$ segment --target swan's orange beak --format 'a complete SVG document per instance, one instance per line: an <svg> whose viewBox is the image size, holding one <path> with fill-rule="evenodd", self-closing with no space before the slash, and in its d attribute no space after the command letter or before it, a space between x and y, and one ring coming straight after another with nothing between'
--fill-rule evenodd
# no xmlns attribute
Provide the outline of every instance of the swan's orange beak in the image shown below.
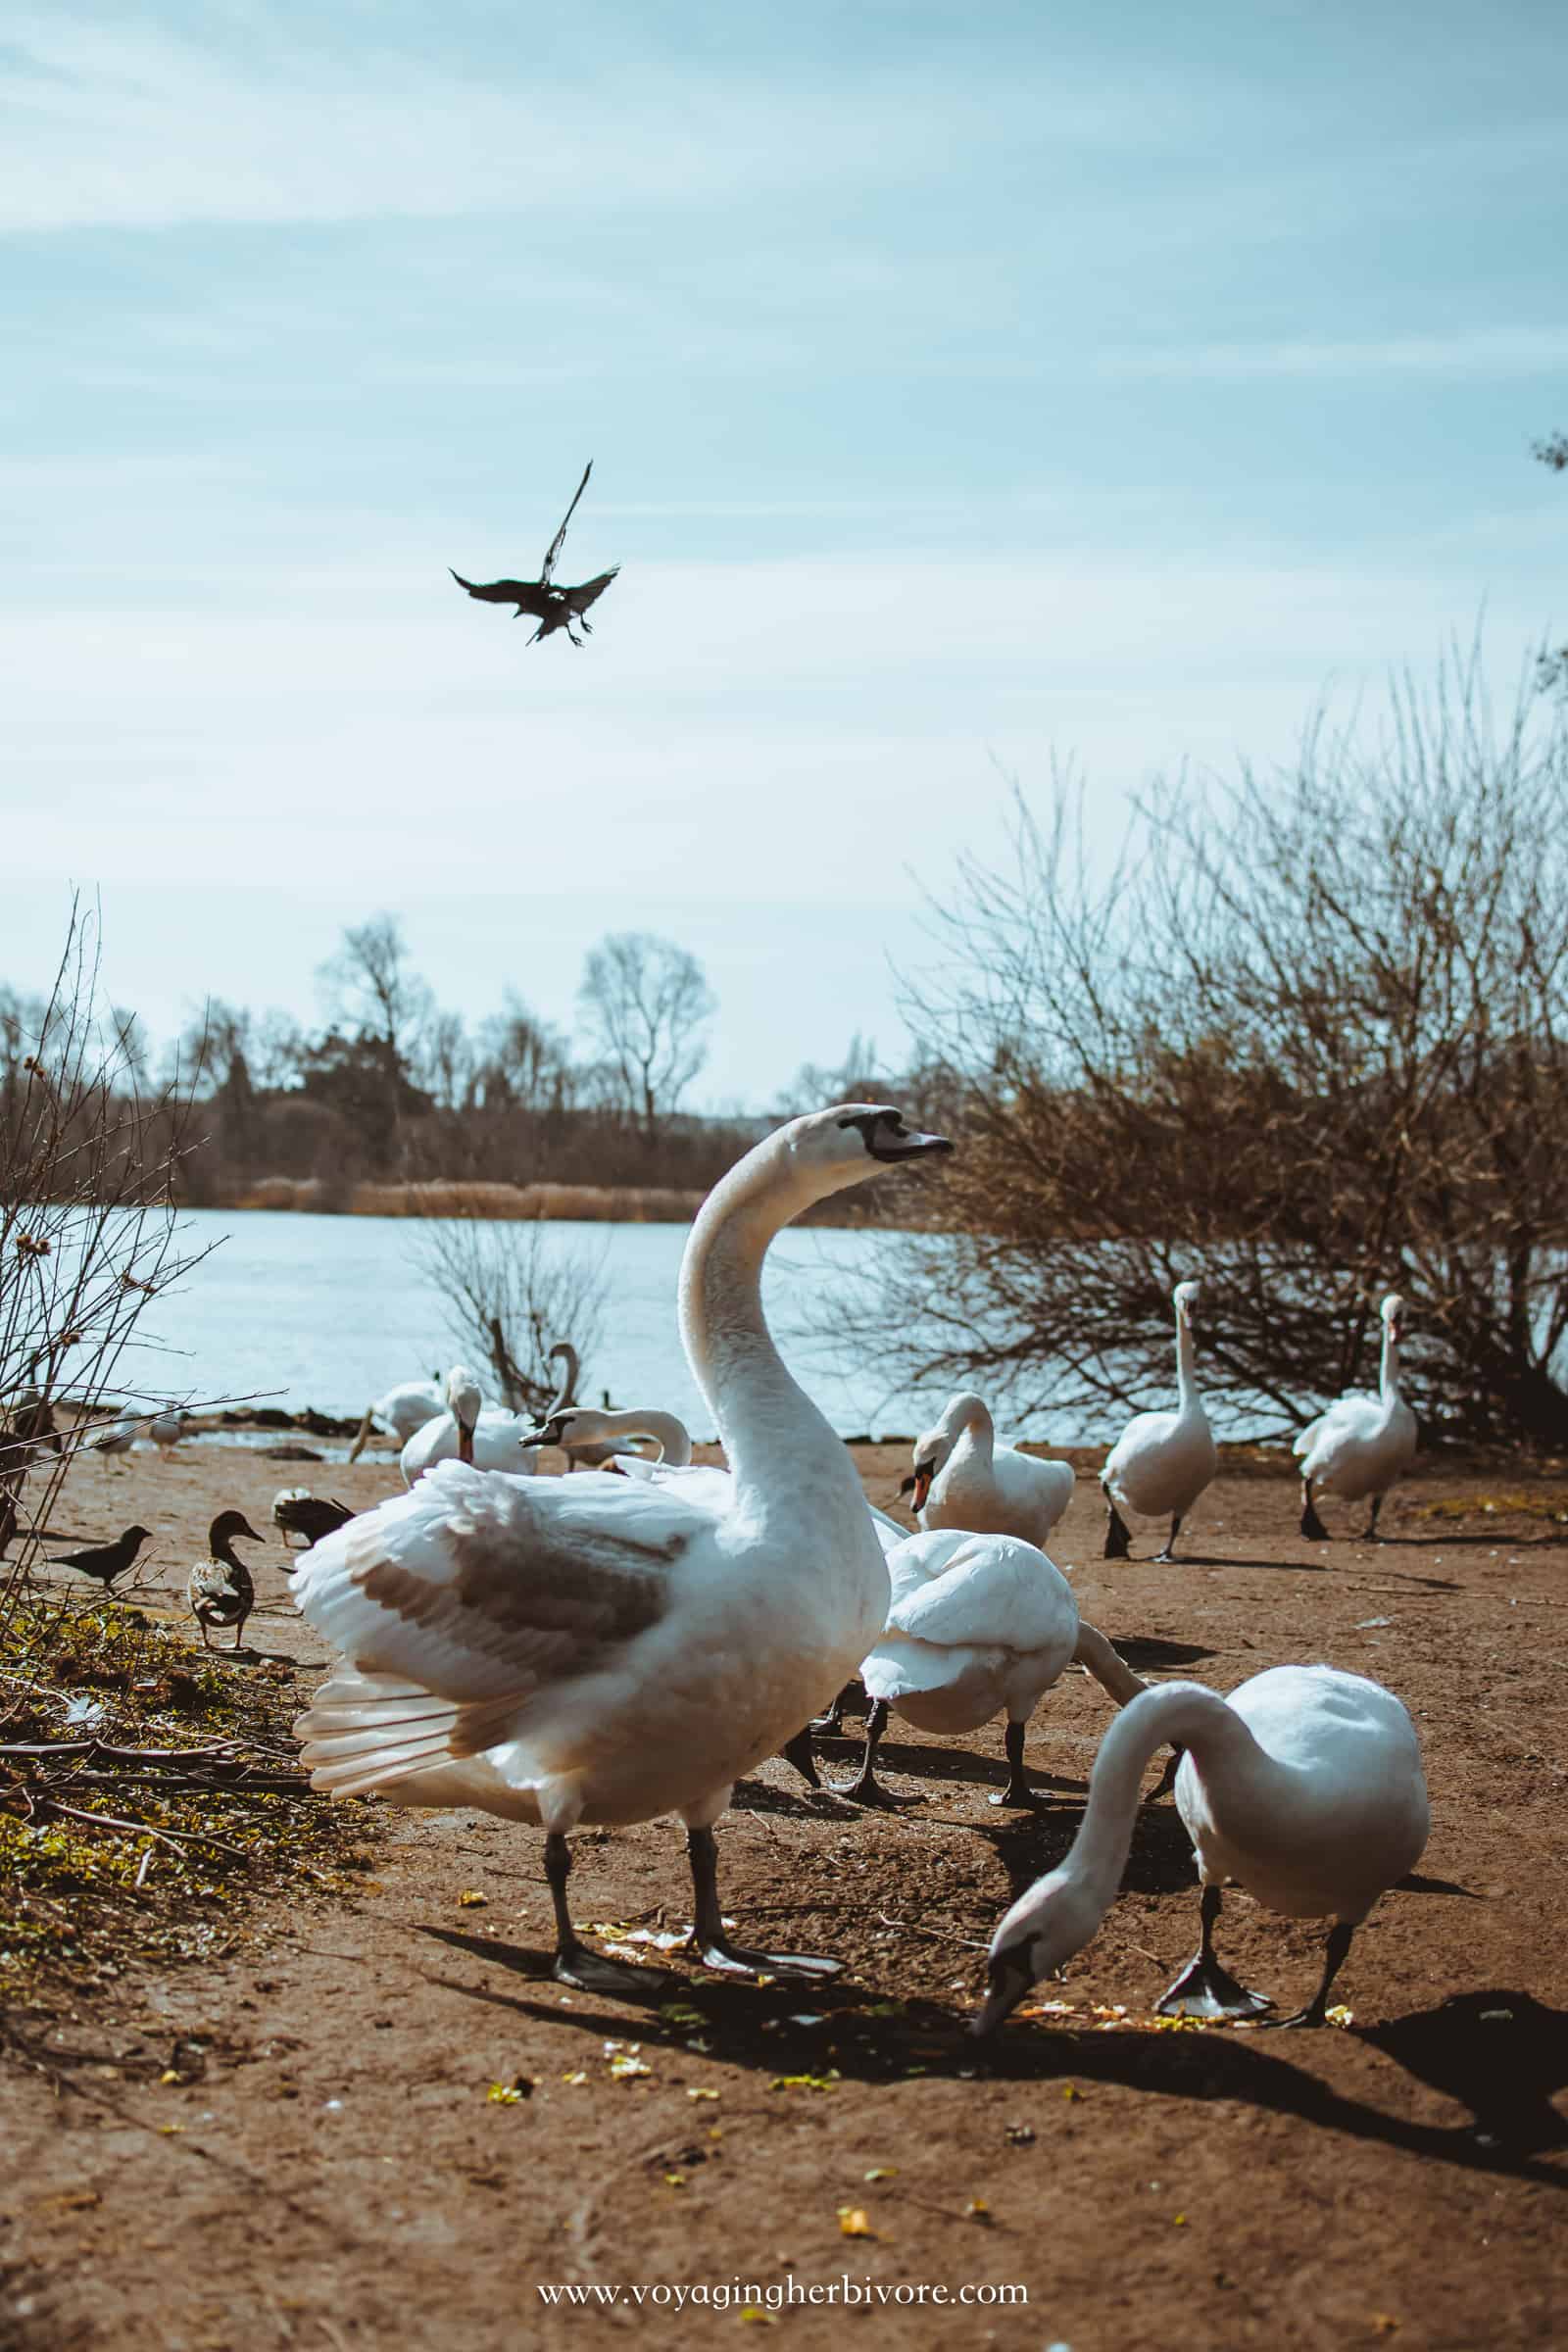
<svg viewBox="0 0 1568 2352"><path fill-rule="evenodd" d="M916 1515L923 1509L934 1478L934 1467L930 1464L922 1464L917 1466L911 1476L902 1483L900 1493L910 1497L909 1508Z"/></svg>
<svg viewBox="0 0 1568 2352"><path fill-rule="evenodd" d="M459 1460L471 1466L473 1462L474 1432L471 1426L460 1421L458 1428L458 1456Z"/></svg>

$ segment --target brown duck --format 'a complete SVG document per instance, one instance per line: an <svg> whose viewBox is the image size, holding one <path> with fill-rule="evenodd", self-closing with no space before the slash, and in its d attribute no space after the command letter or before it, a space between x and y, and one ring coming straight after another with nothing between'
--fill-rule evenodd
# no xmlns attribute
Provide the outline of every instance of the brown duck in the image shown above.
<svg viewBox="0 0 1568 2352"><path fill-rule="evenodd" d="M187 1585L187 1599L202 1630L204 1647L211 1647L210 1627L234 1626L234 1651L238 1651L245 1623L255 1604L255 1589L250 1573L231 1548L238 1536L257 1543L264 1541L237 1510L225 1510L213 1520L209 1533L209 1559L192 1567Z"/></svg>

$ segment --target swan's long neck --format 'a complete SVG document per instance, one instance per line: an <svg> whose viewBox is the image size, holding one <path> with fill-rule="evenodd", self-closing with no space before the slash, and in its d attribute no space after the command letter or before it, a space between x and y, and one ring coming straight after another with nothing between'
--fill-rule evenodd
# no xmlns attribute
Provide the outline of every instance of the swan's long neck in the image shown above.
<svg viewBox="0 0 1568 2352"><path fill-rule="evenodd" d="M1392 1402L1399 1397L1399 1345L1394 1322L1390 1319L1385 1319L1380 1371L1380 1394L1385 1401Z"/></svg>
<svg viewBox="0 0 1568 2352"><path fill-rule="evenodd" d="M688 1431L677 1417L655 1408L630 1408L598 1416L599 1430L604 1439L640 1437L654 1440L660 1447L659 1461L674 1467L685 1467L691 1462L692 1446Z"/></svg>
<svg viewBox="0 0 1568 2352"><path fill-rule="evenodd" d="M773 1343L761 1306L762 1262L774 1235L814 1197L772 1138L745 1157L709 1196L693 1227L682 1261L679 1291L680 1332L694 1377L711 1410L735 1479L738 1505L803 1502L802 1479L824 1479L862 1508L859 1484L847 1449L787 1370Z"/></svg>
<svg viewBox="0 0 1568 2352"><path fill-rule="evenodd" d="M1186 1302L1178 1302L1176 1309L1176 1361L1179 1403L1184 1411L1200 1401L1197 1386L1195 1347Z"/></svg>
<svg viewBox="0 0 1568 2352"><path fill-rule="evenodd" d="M994 1461L995 1428L991 1412L979 1397L970 1397L958 1413L950 1444L948 1457L950 1461L961 1454L968 1454L971 1464L989 1473Z"/></svg>
<svg viewBox="0 0 1568 2352"><path fill-rule="evenodd" d="M1056 1876L1075 1881L1097 1905L1100 1919L1115 1900L1127 1859L1140 1802L1142 1775L1152 1755L1167 1740L1189 1748L1201 1776L1210 1786L1241 1775L1262 1794L1262 1784L1279 1771L1238 1714L1217 1694L1197 1683L1175 1682L1142 1691L1112 1720L1102 1740L1093 1771L1087 1807L1077 1836Z"/></svg>

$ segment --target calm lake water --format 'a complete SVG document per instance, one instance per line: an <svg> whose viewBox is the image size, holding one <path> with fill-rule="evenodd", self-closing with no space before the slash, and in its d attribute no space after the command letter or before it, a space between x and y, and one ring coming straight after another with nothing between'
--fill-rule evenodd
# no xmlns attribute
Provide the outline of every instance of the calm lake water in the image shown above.
<svg viewBox="0 0 1568 2352"><path fill-rule="evenodd" d="M309 1406L337 1415L357 1414L393 1384L446 1367L459 1355L443 1299L415 1260L419 1227L412 1220L260 1211L191 1211L180 1220L184 1249L221 1245L178 1286L153 1302L142 1320L136 1355L122 1359L121 1378L155 1395L257 1399L293 1411ZM602 1344L583 1369L582 1397L595 1402L606 1387L621 1404L659 1404L677 1413L701 1440L713 1434L689 1373L675 1327L676 1277L688 1230L683 1226L558 1223L538 1227L544 1246L602 1266L609 1290ZM768 1259L763 1293L770 1323L797 1376L840 1434L913 1434L934 1420L947 1393L890 1394L884 1380L803 1336L800 1326L813 1299L863 1264L878 1236L861 1231L813 1228L781 1236ZM1062 1434L1042 1426L1018 1434L1054 1438Z"/></svg>

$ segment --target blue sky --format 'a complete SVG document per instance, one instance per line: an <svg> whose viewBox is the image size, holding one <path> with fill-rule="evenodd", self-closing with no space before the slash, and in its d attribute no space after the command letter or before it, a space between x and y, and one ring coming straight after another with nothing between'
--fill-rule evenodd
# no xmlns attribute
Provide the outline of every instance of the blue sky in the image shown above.
<svg viewBox="0 0 1568 2352"><path fill-rule="evenodd" d="M71 880L102 889L110 987L166 1032L207 992L315 1013L314 972L341 923L392 906L441 999L482 1014L508 986L566 1021L584 950L607 928L666 930L702 955L722 1004L704 1097L765 1102L802 1059L834 1060L856 1028L900 1051L889 965L921 958L920 896L1004 841L1004 772L1043 788L1053 755L1078 761L1108 851L1131 790L1154 770L1284 756L1320 689L1349 699L1486 619L1490 660L1506 682L1562 611L1565 488L1528 459L1531 439L1568 421L1561 193L1568 112L1551 11L1533 7L1151 6L219 6L11 15L0 50L0 268L12 357L0 380L0 662L7 734L0 809L12 872L0 978L35 982L58 939ZM524 626L461 597L446 576L532 569L591 455L562 576L623 564L588 651L524 645Z"/></svg>

